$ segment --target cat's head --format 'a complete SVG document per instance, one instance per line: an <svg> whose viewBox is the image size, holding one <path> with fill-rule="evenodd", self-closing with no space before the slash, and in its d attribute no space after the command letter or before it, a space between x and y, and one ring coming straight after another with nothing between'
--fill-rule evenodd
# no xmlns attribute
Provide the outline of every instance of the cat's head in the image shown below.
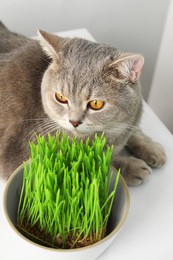
<svg viewBox="0 0 173 260"><path fill-rule="evenodd" d="M83 39L73 38L64 38L41 31L39 32L41 45L43 49L52 60L44 75L41 88L42 94L42 100L45 111L51 119L61 127L69 131L78 136L93 134L95 132L117 132L135 122L138 112L138 108L141 101L141 96L138 81L144 61L143 56L139 54L127 53L123 53L116 49L109 46L88 41Z"/></svg>

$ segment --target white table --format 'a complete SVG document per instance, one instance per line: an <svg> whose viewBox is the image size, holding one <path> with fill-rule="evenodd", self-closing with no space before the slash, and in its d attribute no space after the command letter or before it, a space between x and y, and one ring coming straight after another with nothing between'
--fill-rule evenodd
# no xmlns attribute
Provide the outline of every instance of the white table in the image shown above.
<svg viewBox="0 0 173 260"><path fill-rule="evenodd" d="M173 260L173 137L167 129L148 106L149 105L144 104L144 112L141 125L144 131L155 140L160 142L165 148L168 157L166 165L160 169L154 169L149 182L137 187L129 187L131 201L129 214L124 226L124 227L111 245L98 259L101 260L153 260ZM0 260L8 260L15 259L12 248L21 246L14 238L12 231L5 219L2 202L3 192L5 184L1 179L0 182ZM93 40L93 38L85 28L77 30L59 33L64 36L77 36ZM24 251L23 254L19 260L24 260Z"/></svg>

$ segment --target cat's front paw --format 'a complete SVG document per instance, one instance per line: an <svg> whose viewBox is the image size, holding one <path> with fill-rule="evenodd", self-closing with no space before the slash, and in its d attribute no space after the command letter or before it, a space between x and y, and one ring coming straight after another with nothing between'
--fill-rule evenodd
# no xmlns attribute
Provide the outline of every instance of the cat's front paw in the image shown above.
<svg viewBox="0 0 173 260"><path fill-rule="evenodd" d="M159 143L155 142L148 142L150 143L146 143L144 148L139 157L137 157L145 161L150 167L154 168L158 168L163 166L166 162L166 156L165 152L163 148Z"/></svg>
<svg viewBox="0 0 173 260"><path fill-rule="evenodd" d="M151 169L143 160L132 157L128 157L125 161L125 163L123 167L123 176L127 184L127 185L131 186L135 186L147 181L148 180L152 170Z"/></svg>

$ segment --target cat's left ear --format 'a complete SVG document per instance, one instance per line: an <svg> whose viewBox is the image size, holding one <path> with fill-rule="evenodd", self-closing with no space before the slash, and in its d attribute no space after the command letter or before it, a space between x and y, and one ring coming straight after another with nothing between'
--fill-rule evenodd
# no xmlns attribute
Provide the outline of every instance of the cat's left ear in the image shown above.
<svg viewBox="0 0 173 260"><path fill-rule="evenodd" d="M56 35L52 34L49 33L41 30L38 30L39 40L40 40L40 44L45 52L50 58L55 59L59 58L58 54L60 47L61 49L62 38Z"/></svg>
<svg viewBox="0 0 173 260"><path fill-rule="evenodd" d="M122 81L126 79L130 80L133 84L134 83L139 79L144 62L144 57L140 54L126 53L128 54L122 54L114 61L109 64L109 69L112 70L113 73L118 80Z"/></svg>

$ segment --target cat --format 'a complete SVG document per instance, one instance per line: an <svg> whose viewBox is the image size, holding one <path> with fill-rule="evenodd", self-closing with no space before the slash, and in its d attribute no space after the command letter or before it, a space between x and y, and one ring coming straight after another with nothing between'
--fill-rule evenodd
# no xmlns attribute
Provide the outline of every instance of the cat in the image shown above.
<svg viewBox="0 0 173 260"><path fill-rule="evenodd" d="M39 30L39 41L11 32L0 22L0 148L0 160L3 171L2 177L8 178L17 166L28 158L28 142L34 138L34 133L46 135L57 131L64 132L71 137L76 136L79 140L95 134L104 132L107 139L107 143L115 145L112 158L112 163L116 168L120 168L123 176L128 185L137 185L147 180L151 173L151 168L164 166L166 159L166 155L161 145L153 141L143 133L139 126L142 110L142 98L139 80L144 61L144 57L140 54L122 52L118 49L107 45L78 38L65 38ZM121 152L126 147L130 152L132 156L122 156Z"/></svg>

